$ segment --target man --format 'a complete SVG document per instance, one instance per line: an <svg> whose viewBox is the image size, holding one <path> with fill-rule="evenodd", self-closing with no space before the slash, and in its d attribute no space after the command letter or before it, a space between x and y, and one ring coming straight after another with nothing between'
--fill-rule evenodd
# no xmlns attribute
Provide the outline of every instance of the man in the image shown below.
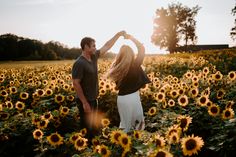
<svg viewBox="0 0 236 157"><path fill-rule="evenodd" d="M124 36L126 34L125 31L121 31L116 34L109 40L98 50L96 50L95 40L89 37L86 37L82 39L80 45L82 50L82 54L76 60L73 66L72 71L72 77L73 85L75 89L76 93L76 100L78 104L80 115L81 128L86 128L88 132L88 138L92 138L94 129L92 129L91 124L90 124L88 119L90 114L94 113L97 107L97 101L96 101L98 94L98 77L97 60L100 56L105 54L115 43L118 40L120 36Z"/></svg>

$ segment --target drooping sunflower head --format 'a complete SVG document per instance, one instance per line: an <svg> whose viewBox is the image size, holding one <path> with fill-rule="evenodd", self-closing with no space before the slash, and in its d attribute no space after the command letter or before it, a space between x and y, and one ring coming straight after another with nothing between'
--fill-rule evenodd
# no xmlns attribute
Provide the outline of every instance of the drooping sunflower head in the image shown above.
<svg viewBox="0 0 236 157"><path fill-rule="evenodd" d="M223 110L222 117L224 119L230 119L234 118L234 114L235 114L233 109L231 108L225 108L227 109Z"/></svg>
<svg viewBox="0 0 236 157"><path fill-rule="evenodd" d="M158 149L154 151L147 157L173 157L173 155L169 152L163 149Z"/></svg>
<svg viewBox="0 0 236 157"><path fill-rule="evenodd" d="M185 137L181 139L181 144L182 150L184 155L187 156L187 155L190 156L194 154L197 154L198 152L204 144L204 142L201 137L195 136L195 138L193 134L192 136Z"/></svg>
<svg viewBox="0 0 236 157"><path fill-rule="evenodd" d="M189 125L192 121L192 118L190 116L182 115L178 117L178 120L180 128L184 131L186 131L187 130Z"/></svg>
<svg viewBox="0 0 236 157"><path fill-rule="evenodd" d="M172 133L171 133L168 139L168 141L170 144L174 144L179 143L180 139L180 137L179 133L175 132L174 132Z"/></svg>
<svg viewBox="0 0 236 157"><path fill-rule="evenodd" d="M159 148L163 148L165 146L166 142L164 138L165 137L160 136L159 134L155 134L151 141L154 143L155 143L156 147Z"/></svg>
<svg viewBox="0 0 236 157"><path fill-rule="evenodd" d="M77 139L81 137L82 137L81 133L75 133L71 135L69 139L69 140L73 145Z"/></svg>
<svg viewBox="0 0 236 157"><path fill-rule="evenodd" d="M217 92L217 99L222 99L224 97L225 93L226 93L224 89L219 89Z"/></svg>

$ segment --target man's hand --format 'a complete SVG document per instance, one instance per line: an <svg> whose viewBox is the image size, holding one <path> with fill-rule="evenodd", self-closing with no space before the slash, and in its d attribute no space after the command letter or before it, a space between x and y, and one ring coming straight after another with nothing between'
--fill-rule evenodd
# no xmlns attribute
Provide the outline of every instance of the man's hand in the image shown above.
<svg viewBox="0 0 236 157"><path fill-rule="evenodd" d="M91 112L90 104L88 102L84 102L86 103L83 103L83 106L84 112L88 113Z"/></svg>

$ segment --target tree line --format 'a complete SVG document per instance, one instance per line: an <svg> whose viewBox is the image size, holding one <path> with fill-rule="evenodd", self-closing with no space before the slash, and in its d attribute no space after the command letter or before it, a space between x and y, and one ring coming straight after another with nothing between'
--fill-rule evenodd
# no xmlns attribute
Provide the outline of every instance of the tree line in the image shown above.
<svg viewBox="0 0 236 157"><path fill-rule="evenodd" d="M55 60L70 59L74 59L78 57L81 53L82 52L80 48L68 48L62 44L58 42L54 41L51 41L47 43L44 43L38 40L20 37L16 35L12 34L2 34L4 35L0 35L0 60Z"/></svg>

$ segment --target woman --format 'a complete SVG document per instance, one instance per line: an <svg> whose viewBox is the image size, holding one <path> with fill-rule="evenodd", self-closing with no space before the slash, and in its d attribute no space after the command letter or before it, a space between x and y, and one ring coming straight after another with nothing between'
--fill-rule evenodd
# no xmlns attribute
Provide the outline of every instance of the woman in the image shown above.
<svg viewBox="0 0 236 157"><path fill-rule="evenodd" d="M143 62L145 54L145 49L143 45L136 39L132 36L127 33L124 37L131 40L136 46L138 50L138 53L136 59L134 53L131 47L124 45L120 48L119 52L114 61L108 74L111 79L116 82L117 89L119 90L117 100L118 111L120 116L120 124L119 128L122 128L126 132L130 131L130 129L143 130L145 126L142 106L139 93L139 89L143 87L145 84L150 83L150 81L147 76L142 69L141 66Z"/></svg>

